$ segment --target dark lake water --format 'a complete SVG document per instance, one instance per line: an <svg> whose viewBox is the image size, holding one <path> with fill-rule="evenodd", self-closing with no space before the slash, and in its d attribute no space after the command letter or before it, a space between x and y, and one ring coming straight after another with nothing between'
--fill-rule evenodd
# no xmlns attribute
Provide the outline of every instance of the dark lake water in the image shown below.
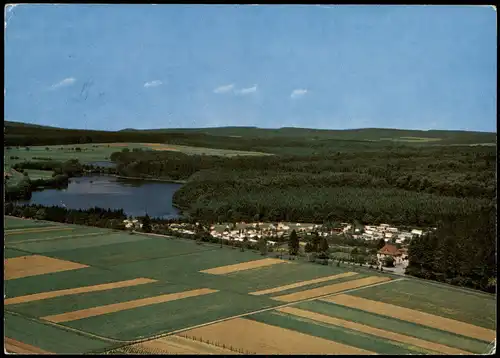
<svg viewBox="0 0 500 358"><path fill-rule="evenodd" d="M95 166L106 167L116 167L116 163L107 161L95 161L93 162L92 162L87 163Z"/></svg>
<svg viewBox="0 0 500 358"><path fill-rule="evenodd" d="M182 184L163 182L123 179L105 175L71 178L67 189L58 190L50 189L32 193L32 198L28 201L20 202L50 206L54 205L63 206L72 209L85 209L96 207L115 209L123 209L127 215L138 216L145 215L146 211L151 217L174 218L181 216L179 210L172 206L172 198L175 191L179 189Z"/></svg>

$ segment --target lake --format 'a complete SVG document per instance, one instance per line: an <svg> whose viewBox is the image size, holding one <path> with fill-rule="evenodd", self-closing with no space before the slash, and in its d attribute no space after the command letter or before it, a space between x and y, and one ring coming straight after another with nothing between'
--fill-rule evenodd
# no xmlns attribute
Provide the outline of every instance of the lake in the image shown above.
<svg viewBox="0 0 500 358"><path fill-rule="evenodd" d="M68 185L67 189L46 189L42 191L32 193L32 198L28 201L22 201L21 204L37 204L47 206L64 206L71 209L88 209L94 207L99 207L108 209L123 209L126 214L136 217L145 215L146 210L150 217L176 218L181 216L180 211L171 205L173 194L183 185L175 183L117 178L112 176L97 175L83 177L71 178Z"/></svg>

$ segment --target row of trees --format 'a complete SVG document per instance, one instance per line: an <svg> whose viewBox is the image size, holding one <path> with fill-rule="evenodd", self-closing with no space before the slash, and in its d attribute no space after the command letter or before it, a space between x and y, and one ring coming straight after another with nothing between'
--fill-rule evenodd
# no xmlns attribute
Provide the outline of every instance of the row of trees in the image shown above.
<svg viewBox="0 0 500 358"><path fill-rule="evenodd" d="M17 205L13 203L6 203L4 206L4 214L14 216L40 220L44 220L72 224L91 226L114 229L125 229L124 221L127 217L122 209L116 210L105 209L96 207L85 210L81 209L78 210L55 206L46 206L33 204L29 205Z"/></svg>

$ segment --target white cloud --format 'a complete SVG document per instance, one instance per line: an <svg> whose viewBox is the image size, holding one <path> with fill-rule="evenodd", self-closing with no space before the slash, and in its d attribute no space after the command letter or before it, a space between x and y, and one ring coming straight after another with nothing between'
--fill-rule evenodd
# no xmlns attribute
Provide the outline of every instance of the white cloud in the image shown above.
<svg viewBox="0 0 500 358"><path fill-rule="evenodd" d="M54 84L49 88L54 89L62 87L71 85L76 82L76 79L71 77L67 78L66 78L59 82L55 84Z"/></svg>
<svg viewBox="0 0 500 358"><path fill-rule="evenodd" d="M234 84L230 84L226 85L220 86L213 90L214 93L226 93L230 91L234 88Z"/></svg>
<svg viewBox="0 0 500 358"><path fill-rule="evenodd" d="M159 86L163 84L162 81L158 80L152 80L154 81L146 82L144 85L145 88L152 87L154 87Z"/></svg>
<svg viewBox="0 0 500 358"><path fill-rule="evenodd" d="M306 94L309 91L306 89L297 89L293 90L290 96L293 99L298 98Z"/></svg>
<svg viewBox="0 0 500 358"><path fill-rule="evenodd" d="M255 85L253 86L248 88L244 88L240 90L235 90L235 93L245 95L245 94L249 94L253 93L257 91L257 85Z"/></svg>

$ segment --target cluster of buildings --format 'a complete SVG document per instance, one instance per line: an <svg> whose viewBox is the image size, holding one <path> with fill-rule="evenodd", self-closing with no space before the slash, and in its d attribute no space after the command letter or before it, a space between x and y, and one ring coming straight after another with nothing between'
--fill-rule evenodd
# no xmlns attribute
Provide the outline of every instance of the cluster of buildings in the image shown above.
<svg viewBox="0 0 500 358"><path fill-rule="evenodd" d="M384 261L387 257L392 257L394 260L394 266L401 266L405 269L407 267L409 262L408 257L408 250L405 248L398 249L395 245L387 244L377 252L377 260L379 265L382 265Z"/></svg>
<svg viewBox="0 0 500 358"><path fill-rule="evenodd" d="M136 219L127 219L122 221L124 223L126 228L129 229L138 229L142 228L143 224L141 223Z"/></svg>
<svg viewBox="0 0 500 358"><path fill-rule="evenodd" d="M355 228L353 237L366 240L378 240L383 239L387 242L390 241L395 240L395 243L399 243L401 244L408 240L422 236L425 232L423 230L415 229L408 231L399 231L399 229L391 226L387 224L380 224L379 226L375 226L365 225L364 230L356 229Z"/></svg>

